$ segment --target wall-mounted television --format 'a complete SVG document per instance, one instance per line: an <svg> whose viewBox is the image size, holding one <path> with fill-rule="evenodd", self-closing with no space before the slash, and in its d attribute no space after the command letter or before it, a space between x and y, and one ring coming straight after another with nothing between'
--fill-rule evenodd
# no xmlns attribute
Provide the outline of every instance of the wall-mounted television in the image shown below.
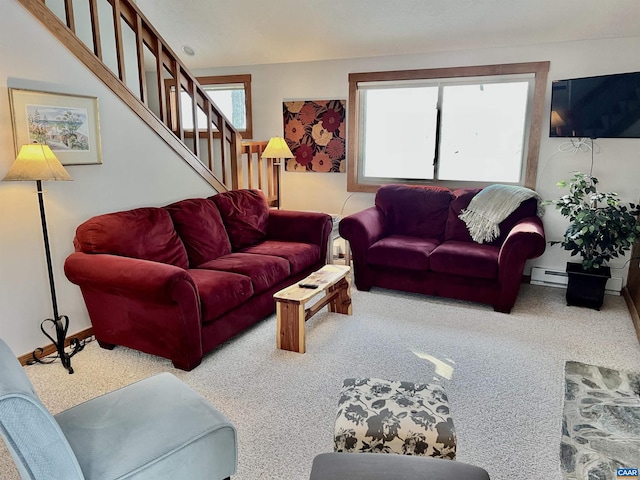
<svg viewBox="0 0 640 480"><path fill-rule="evenodd" d="M637 72L552 81L552 91L550 125L550 137L605 138L640 138L640 72Z"/></svg>

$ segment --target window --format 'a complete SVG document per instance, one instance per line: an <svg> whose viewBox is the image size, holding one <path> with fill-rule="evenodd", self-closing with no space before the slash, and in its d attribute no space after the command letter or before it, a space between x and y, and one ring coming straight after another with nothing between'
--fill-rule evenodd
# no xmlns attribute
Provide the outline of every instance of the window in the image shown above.
<svg viewBox="0 0 640 480"><path fill-rule="evenodd" d="M361 90L362 114L361 121L363 134L361 138L363 177L374 178L432 179L434 155L429 158L424 154L435 151L436 139L438 87L415 87L377 88ZM389 139L404 139L411 139L404 142L389 141Z"/></svg>
<svg viewBox="0 0 640 480"><path fill-rule="evenodd" d="M529 92L533 90L533 85L527 81L512 80L502 83L444 86L442 96L442 107L441 138L438 163L438 177L442 180L490 182L508 183L520 183L523 170L524 149L527 139L525 131L528 107L530 102Z"/></svg>
<svg viewBox="0 0 640 480"><path fill-rule="evenodd" d="M247 126L245 89L244 84L225 84L223 85L203 85L203 88L207 94L229 119L236 129L240 131L246 131Z"/></svg>
<svg viewBox="0 0 640 480"><path fill-rule="evenodd" d="M534 187L548 61L538 63L391 72L351 74L350 79L348 190L375 192L379 185L387 183L440 183L448 186L479 185L491 183L509 183Z"/></svg>
<svg viewBox="0 0 640 480"><path fill-rule="evenodd" d="M229 75L227 76L213 76L196 78L206 93L241 135L245 139L252 139L251 82L251 75ZM191 112L192 102L189 92L181 91L181 112ZM183 127L186 132L193 131L193 119L191 115L183 115L182 120ZM197 122L200 131L204 131L206 127L206 116L200 109L197 114ZM171 86L171 92L175 92L175 87Z"/></svg>

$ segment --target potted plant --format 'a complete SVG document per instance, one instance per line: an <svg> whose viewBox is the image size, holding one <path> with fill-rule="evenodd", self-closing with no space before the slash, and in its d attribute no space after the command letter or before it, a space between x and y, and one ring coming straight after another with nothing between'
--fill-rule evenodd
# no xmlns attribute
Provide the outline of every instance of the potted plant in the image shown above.
<svg viewBox="0 0 640 480"><path fill-rule="evenodd" d="M606 282L610 275L610 269L606 264L613 258L618 257L631 249L640 237L640 223L637 217L640 212L639 206L631 203L627 207L621 203L616 192L597 192L598 179L589 174L575 172L571 180L558 182L557 186L569 189L569 193L555 200L546 203L555 205L562 215L568 218L570 222L562 241L551 241L551 245L560 243L564 249L570 251L572 256L579 255L583 258L581 263L567 262L568 283L567 294L567 304L587 307L599 310L603 302Z"/></svg>

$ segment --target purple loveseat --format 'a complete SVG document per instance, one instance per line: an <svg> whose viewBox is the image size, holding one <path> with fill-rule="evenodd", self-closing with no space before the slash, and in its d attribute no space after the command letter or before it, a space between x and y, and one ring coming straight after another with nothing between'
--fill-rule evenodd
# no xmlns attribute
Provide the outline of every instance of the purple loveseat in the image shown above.
<svg viewBox="0 0 640 480"><path fill-rule="evenodd" d="M186 199L161 208L150 207L96 216L78 226L74 240L75 250L65 261L65 274L70 281L80 286L97 340L104 349L120 345L171 359L176 368L190 370L199 365L204 354L274 312L273 293L307 276L325 263L328 236L332 227L331 216L322 213L269 210L263 194L257 190L236 190L204 198Z"/></svg>
<svg viewBox="0 0 640 480"><path fill-rule="evenodd" d="M496 311L509 313L514 305L520 286L525 262L542 254L545 249L545 237L542 222L537 216L537 201L534 197L526 200L499 225L501 236L492 242L481 244L473 241L464 222L457 217L481 189L466 189L450 190L445 188L428 186L386 185L377 190L375 206L342 219L339 226L340 235L350 242L354 267L355 285L360 290L368 291L374 286L398 290L473 301L492 305Z"/></svg>

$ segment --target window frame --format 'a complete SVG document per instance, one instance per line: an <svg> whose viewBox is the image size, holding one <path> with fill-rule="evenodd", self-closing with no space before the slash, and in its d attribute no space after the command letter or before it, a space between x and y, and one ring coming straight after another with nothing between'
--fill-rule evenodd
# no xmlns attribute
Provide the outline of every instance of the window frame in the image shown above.
<svg viewBox="0 0 640 480"><path fill-rule="evenodd" d="M196 79L200 85L204 88L209 85L223 85L227 84L231 85L240 84L244 84L245 100L246 128L243 130L235 129L241 134L243 139L253 139L252 116L251 78L251 74L240 74L238 75L206 76L196 77Z"/></svg>
<svg viewBox="0 0 640 480"><path fill-rule="evenodd" d="M236 129L243 139L253 139L252 118L251 76L251 74L240 74L238 75L206 76L196 77L197 82L202 86L204 90L207 85L233 85L244 84L245 100L246 128L242 130ZM170 97L169 106L169 110L173 112L175 108L174 103L178 97L172 92L172 88L177 87L177 83L172 79L165 79L165 89ZM193 129L184 129L185 138L193 138ZM199 129L199 138L207 138L207 129ZM175 123L175 115L171 115L174 130L178 128ZM221 136L219 132L214 132L214 138L220 138Z"/></svg>
<svg viewBox="0 0 640 480"><path fill-rule="evenodd" d="M348 138L347 155L347 191L375 193L381 185L393 183L426 184L434 184L452 187L489 185L485 182L457 182L437 180L400 180L386 179L374 180L361 178L362 163L360 161L360 91L358 87L359 83L382 82L396 82L412 80L432 80L463 79L467 77L498 77L504 75L534 74L533 104L528 124L528 144L526 161L524 163L524 186L532 189L535 187L542 126L545 94L550 61L521 63L411 70L355 73L349 74Z"/></svg>

